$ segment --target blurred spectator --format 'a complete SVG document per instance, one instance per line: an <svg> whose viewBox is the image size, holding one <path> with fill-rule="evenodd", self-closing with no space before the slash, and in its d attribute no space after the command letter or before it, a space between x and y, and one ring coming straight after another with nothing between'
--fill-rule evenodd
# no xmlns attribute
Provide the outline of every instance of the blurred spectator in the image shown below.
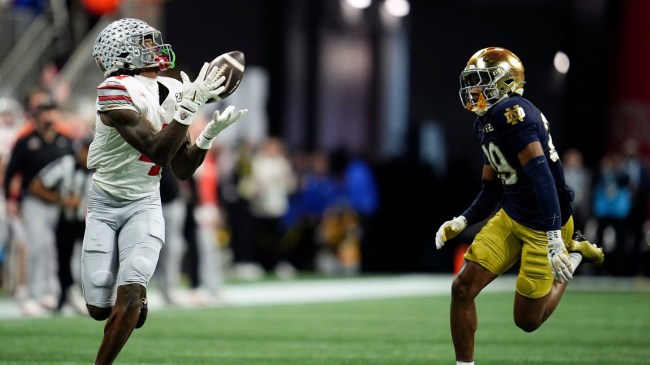
<svg viewBox="0 0 650 365"><path fill-rule="evenodd" d="M45 89L40 87L36 87L28 92L24 102L26 119L18 133L19 136L23 136L34 130L34 125L33 121L35 112L40 105L56 105L56 101L50 92ZM54 122L53 129L59 133L70 137L74 136L77 131L73 128L70 125L61 112L60 117ZM87 131L87 122L82 130L80 137L84 135Z"/></svg>
<svg viewBox="0 0 650 365"><path fill-rule="evenodd" d="M3 185L0 197L0 285L4 286L10 293L17 284L16 280L22 267L20 257L22 257L18 249L13 249L12 242L17 242L19 241L15 234L11 231L12 222L7 212L6 196ZM0 181L4 181L5 171L11 155L11 151L24 120L24 114L23 109L19 102L13 98L3 97L0 100ZM8 267L11 260L17 267ZM25 246L16 243L16 248ZM26 284L22 281L21 285ZM7 273L10 275L1 275Z"/></svg>
<svg viewBox="0 0 650 365"><path fill-rule="evenodd" d="M8 213L25 226L26 238L26 265L27 287L16 294L24 299L23 308L26 314L38 314L43 306L49 309L55 309L60 288L56 279L57 273L55 231L59 216L59 207L30 194L29 189L30 183L43 167L61 156L73 153L71 140L55 130L54 125L63 118L56 104L44 104L37 107L34 113L33 130L17 140L12 150L10 159L4 178L4 189ZM15 178L20 178L20 189L17 195L13 195L12 186ZM16 231L22 230L16 227Z"/></svg>
<svg viewBox="0 0 650 365"><path fill-rule="evenodd" d="M289 198L297 186L296 177L285 150L284 144L280 139L271 137L262 142L257 151L253 156L251 162L251 211L254 218L255 240L261 253L260 263L267 272L273 270L280 278L290 278L294 276L296 270L288 261L288 254L283 242L283 238L286 232L283 219L289 208Z"/></svg>
<svg viewBox="0 0 650 365"><path fill-rule="evenodd" d="M158 264L156 268L156 275L163 299L169 304L177 304L179 294L175 291L180 287L181 279L183 258L186 248L185 239L183 233L187 210L187 193L183 193L181 186L181 182L173 174L170 168L163 168L161 174L160 189L162 209L165 222L165 244L161 250Z"/></svg>
<svg viewBox="0 0 650 365"><path fill-rule="evenodd" d="M208 303L218 300L224 280L223 273L223 259L218 234L219 229L222 223L217 196L218 175L216 151L216 147L212 147L208 152L203 163L197 170L193 178L197 188L196 191L197 197L193 212L196 223L196 230L198 261L199 291L195 293L195 301L199 304Z"/></svg>
<svg viewBox="0 0 650 365"><path fill-rule="evenodd" d="M361 244L362 232L358 212L345 202L341 201L329 206L325 211L317 230L317 239L321 246L316 258L316 267L318 271L329 275L344 274L348 275L358 273L360 268L361 258Z"/></svg>
<svg viewBox="0 0 650 365"><path fill-rule="evenodd" d="M219 194L225 217L225 224L230 232L230 246L232 257L234 273L237 278L245 280L255 280L263 276L264 271L259 263L259 251L254 236L254 219L251 213L250 200L253 194L252 173L252 161L254 145L246 141L241 141L236 147L232 149L224 148L219 155L219 161L218 165L220 178L219 185Z"/></svg>
<svg viewBox="0 0 650 365"><path fill-rule="evenodd" d="M597 220L597 237L596 242L602 242L603 248L606 253L606 258L602 268L606 273L616 275L622 274L626 264L625 259L627 230L626 222L630 212L632 203L629 183L630 179L623 167L621 155L617 153L608 153L601 159L600 168L593 194L593 213Z"/></svg>
<svg viewBox="0 0 650 365"><path fill-rule="evenodd" d="M73 141L74 155L68 153L46 165L30 183L30 193L44 201L61 207L61 212L56 229L56 243L58 262L58 276L60 292L56 310L60 312L67 303L77 314L88 314L82 297L78 278L73 278L72 259L77 244L82 242L85 229L86 197L92 174L87 165L88 149L92 140L92 134L84 138ZM79 257L73 262L79 262Z"/></svg>
<svg viewBox="0 0 650 365"><path fill-rule="evenodd" d="M321 150L311 153L298 153L293 155L293 162L294 168L297 173L298 189L290 196L289 209L283 220L288 231L285 237L285 243L291 252L291 263L300 270L321 270L317 261L317 254L323 243L319 238L318 230L327 207L342 194L342 187L337 184L334 178L330 173L329 155ZM329 249L326 254L330 256L324 260L332 259Z"/></svg>
<svg viewBox="0 0 650 365"><path fill-rule="evenodd" d="M0 179L3 179L5 169L10 157L11 149L17 137L19 129L22 127L24 120L24 115L23 110L19 102L12 98L8 98L0 98Z"/></svg>
<svg viewBox="0 0 650 365"><path fill-rule="evenodd" d="M24 101L25 111L26 115L30 120L34 118L34 113L39 105L45 104L49 104L54 103L54 99L50 92L40 87L37 87L30 90L27 94Z"/></svg>
<svg viewBox="0 0 650 365"><path fill-rule="evenodd" d="M648 207L650 191L650 178L647 166L639 156L639 145L637 140L633 138L626 139L622 146L623 159L622 164L622 168L629 177L629 184L631 196L631 206L627 221L628 241L626 246L625 275L631 276L645 274L650 274L649 262L648 259L650 255L646 241L644 226L648 217L647 211Z"/></svg>
<svg viewBox="0 0 650 365"><path fill-rule="evenodd" d="M372 249L371 245L375 215L378 208L378 190L376 180L370 167L364 160L358 157L351 157L345 149L335 149L330 156L330 164L331 174L335 185L327 207L323 214L318 236L324 244L317 260L320 270L332 274L339 273L350 274L360 272L362 258L362 251L368 251Z"/></svg>
<svg viewBox="0 0 650 365"><path fill-rule="evenodd" d="M377 238L375 235L375 222L377 218L376 214L379 208L379 195L378 186L375 175L367 161L359 156L355 156L348 160L345 170L345 178L346 192L350 199L351 206L356 212L359 218L359 227L360 251L358 259L360 266L363 256L371 256L373 251L373 241Z"/></svg>
<svg viewBox="0 0 650 365"><path fill-rule="evenodd" d="M584 165L582 152L576 149L568 149L565 153L562 159L564 169L564 173L567 185L571 187L575 194L573 204L574 211L573 214L575 227L579 230L585 230L585 226L591 214L591 195L592 175L588 168Z"/></svg>

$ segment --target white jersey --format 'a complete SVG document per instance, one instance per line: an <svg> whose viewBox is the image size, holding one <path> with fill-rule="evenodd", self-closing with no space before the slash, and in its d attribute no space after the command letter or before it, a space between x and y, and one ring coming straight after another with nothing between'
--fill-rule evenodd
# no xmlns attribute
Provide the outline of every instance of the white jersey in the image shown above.
<svg viewBox="0 0 650 365"><path fill-rule="evenodd" d="M88 167L95 170L93 180L105 191L115 197L128 200L136 200L150 195L159 189L161 166L157 165L126 142L115 128L104 125L99 116L99 112L120 109L126 109L136 111L152 123L155 131L159 132L164 126L172 121L177 103L181 99L182 87L181 81L167 77L158 77L154 79L141 76L117 76L108 78L98 86L98 97L96 103L97 112L95 137L89 149L88 160ZM169 90L161 104L158 83L165 87Z"/></svg>

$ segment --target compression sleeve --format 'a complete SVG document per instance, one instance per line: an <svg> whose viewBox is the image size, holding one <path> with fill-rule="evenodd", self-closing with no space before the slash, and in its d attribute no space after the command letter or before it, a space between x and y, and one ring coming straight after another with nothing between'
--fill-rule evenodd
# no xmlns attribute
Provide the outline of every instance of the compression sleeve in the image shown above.
<svg viewBox="0 0 650 365"><path fill-rule="evenodd" d="M467 220L467 225L470 226L483 220L489 217L493 212L501 200L503 192L501 183L498 179L492 180L488 180L482 179L482 188L480 192L468 209L462 214Z"/></svg>
<svg viewBox="0 0 650 365"><path fill-rule="evenodd" d="M552 175L545 156L538 156L527 162L523 167L524 173L533 181L538 202L544 218L544 225L547 232L561 229L561 220L559 199L558 198L553 176Z"/></svg>

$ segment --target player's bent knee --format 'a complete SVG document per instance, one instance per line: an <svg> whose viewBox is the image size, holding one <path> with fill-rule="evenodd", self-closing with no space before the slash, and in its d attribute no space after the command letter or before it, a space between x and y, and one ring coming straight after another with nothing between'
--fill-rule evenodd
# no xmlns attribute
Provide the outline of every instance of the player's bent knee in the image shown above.
<svg viewBox="0 0 650 365"><path fill-rule="evenodd" d="M112 308L104 308L98 307L91 305L87 305L87 308L89 313L91 317L92 318L98 321L102 321L107 319L109 316L111 312Z"/></svg>
<svg viewBox="0 0 650 365"><path fill-rule="evenodd" d="M538 329L541 325L542 323L538 321L534 321L529 319L515 319L515 322L516 326L525 332L529 333L533 332Z"/></svg>
<svg viewBox="0 0 650 365"><path fill-rule="evenodd" d="M115 282L115 278L111 272L107 270L99 270L90 274L90 279L93 285L97 287L109 288L113 287Z"/></svg>
<svg viewBox="0 0 650 365"><path fill-rule="evenodd" d="M156 265L154 261L147 257L141 256L143 257L138 257L134 258L132 264L134 269L138 274L143 276L148 277L152 275L155 269Z"/></svg>
<svg viewBox="0 0 650 365"><path fill-rule="evenodd" d="M451 293L452 291L452 297L460 299L469 299L473 297L473 296L470 290L470 286L459 274L452 283Z"/></svg>

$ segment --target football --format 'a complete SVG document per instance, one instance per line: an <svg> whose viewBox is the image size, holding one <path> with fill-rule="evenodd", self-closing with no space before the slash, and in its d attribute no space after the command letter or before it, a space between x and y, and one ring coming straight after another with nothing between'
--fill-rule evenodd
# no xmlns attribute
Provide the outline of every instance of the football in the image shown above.
<svg viewBox="0 0 650 365"><path fill-rule="evenodd" d="M226 98L232 94L238 87L243 77L245 66L245 57L242 51L234 50L220 55L210 62L208 70L208 74L214 68L218 68L218 77L223 76L226 78L222 86L225 86L225 90L216 98L212 98L207 101L207 103L215 102Z"/></svg>

